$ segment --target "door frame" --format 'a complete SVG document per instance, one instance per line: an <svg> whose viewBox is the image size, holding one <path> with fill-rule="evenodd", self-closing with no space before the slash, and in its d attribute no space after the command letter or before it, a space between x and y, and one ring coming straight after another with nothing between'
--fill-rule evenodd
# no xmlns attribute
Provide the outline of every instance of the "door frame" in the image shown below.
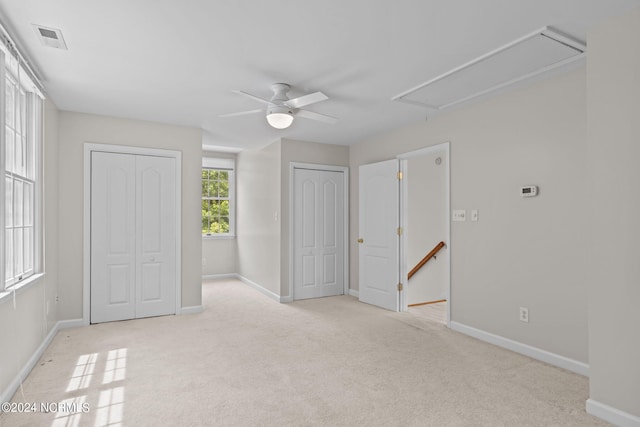
<svg viewBox="0 0 640 427"><path fill-rule="evenodd" d="M405 153L396 156L400 161L400 167L404 177L408 178L401 180L400 198L401 210L400 221L403 232L400 238L400 261L402 282L406 283L408 268L406 264L406 240L405 235L410 232L408 225L408 184L409 178L407 160L413 157L417 157L440 151L446 152L445 173L445 204L446 224L445 235L447 248L446 255L446 271L447 327L450 327L451 319L451 255L452 251L451 234L451 188L450 169L451 157L450 142L447 141L442 143ZM404 292L400 292L400 311L408 311L408 302Z"/></svg>
<svg viewBox="0 0 640 427"><path fill-rule="evenodd" d="M295 208L294 203L295 181L295 169L307 169L332 172L342 172L344 175L343 185L344 203L344 231L343 242L344 250L343 295L348 295L349 289L349 185L349 168L346 166L341 166L296 162L290 162L289 165L289 300L294 302L294 257L295 231L294 222Z"/></svg>
<svg viewBox="0 0 640 427"><path fill-rule="evenodd" d="M85 142L84 147L84 196L83 205L84 209L83 220L83 309L82 322L85 326L90 324L91 256L91 156L93 152L102 152L162 157L175 159L175 183L176 187L175 204L176 237L175 260L175 281L176 285L175 306L175 314L180 315L182 311L181 295L182 291L181 270L181 227L182 223L181 216L181 175L182 153L178 151L162 149L95 143Z"/></svg>

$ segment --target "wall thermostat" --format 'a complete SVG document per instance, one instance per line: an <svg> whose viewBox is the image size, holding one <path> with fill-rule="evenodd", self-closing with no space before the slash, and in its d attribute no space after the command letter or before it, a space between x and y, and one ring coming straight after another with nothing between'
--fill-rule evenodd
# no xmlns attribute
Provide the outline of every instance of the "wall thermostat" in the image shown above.
<svg viewBox="0 0 640 427"><path fill-rule="evenodd" d="M538 190L537 186L522 186L520 192L521 197L533 197L537 195L538 191Z"/></svg>

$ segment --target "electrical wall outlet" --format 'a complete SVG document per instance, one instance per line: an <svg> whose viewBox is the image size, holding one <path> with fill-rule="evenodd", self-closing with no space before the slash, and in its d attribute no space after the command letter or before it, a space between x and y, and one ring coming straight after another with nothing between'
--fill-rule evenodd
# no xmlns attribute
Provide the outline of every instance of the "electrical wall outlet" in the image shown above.
<svg viewBox="0 0 640 427"><path fill-rule="evenodd" d="M462 222L466 221L466 210L453 210L452 215L452 220L454 221L458 221Z"/></svg>
<svg viewBox="0 0 640 427"><path fill-rule="evenodd" d="M519 320L523 322L529 322L529 315L528 308L524 307L520 307L519 310Z"/></svg>
<svg viewBox="0 0 640 427"><path fill-rule="evenodd" d="M478 221L479 215L479 211L477 210L471 210L471 221L475 221L474 222Z"/></svg>

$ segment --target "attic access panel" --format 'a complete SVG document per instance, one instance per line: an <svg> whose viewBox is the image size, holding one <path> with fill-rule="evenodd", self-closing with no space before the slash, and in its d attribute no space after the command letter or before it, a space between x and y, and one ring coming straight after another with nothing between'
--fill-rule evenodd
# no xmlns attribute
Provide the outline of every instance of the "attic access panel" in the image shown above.
<svg viewBox="0 0 640 427"><path fill-rule="evenodd" d="M585 45L558 32L546 27L538 31L499 48L392 98L398 101L438 109L444 109L502 88L582 58L587 50Z"/></svg>

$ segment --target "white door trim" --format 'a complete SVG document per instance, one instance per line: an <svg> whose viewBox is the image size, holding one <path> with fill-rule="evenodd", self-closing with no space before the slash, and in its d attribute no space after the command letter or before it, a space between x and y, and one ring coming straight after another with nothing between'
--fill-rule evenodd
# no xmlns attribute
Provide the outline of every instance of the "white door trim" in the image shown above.
<svg viewBox="0 0 640 427"><path fill-rule="evenodd" d="M91 152L104 152L164 157L173 158L177 161L175 170L176 190L175 216L176 220L176 265L175 273L176 293L176 314L181 314L182 309L181 296L182 291L181 272L181 229L182 225L181 216L181 175L182 153L178 151L161 149L105 144L85 142L84 147L84 190L83 241L83 313L82 317L84 325L90 325L90 290L91 220Z"/></svg>
<svg viewBox="0 0 640 427"><path fill-rule="evenodd" d="M344 284L343 295L349 295L349 210L349 168L345 166L340 166L295 162L290 162L289 167L289 296L291 301L294 301L294 246L295 242L294 211L294 175L295 169L309 169L314 170L340 172L344 173L344 178L343 182L344 188L344 236L343 240L344 250L344 276L343 280Z"/></svg>
<svg viewBox="0 0 640 427"><path fill-rule="evenodd" d="M446 292L447 304L447 326L451 328L451 255L452 251L451 236L451 219L450 196L451 191L450 168L451 157L450 156L450 141L445 142L399 155L395 157L400 160L401 166L401 170L405 176L408 176L407 171L407 159L421 156L444 150L446 154L445 171L445 179L446 191L445 189L446 229L445 233L447 249L446 254L446 274L447 288ZM410 232L407 227L408 221L408 206L407 201L408 187L407 189L408 180L401 181L401 215L400 219L403 232L401 236L400 253L401 277L406 284L407 270L405 256L405 237L406 233ZM402 312L408 310L408 302L405 296L405 292L401 292L400 308Z"/></svg>

